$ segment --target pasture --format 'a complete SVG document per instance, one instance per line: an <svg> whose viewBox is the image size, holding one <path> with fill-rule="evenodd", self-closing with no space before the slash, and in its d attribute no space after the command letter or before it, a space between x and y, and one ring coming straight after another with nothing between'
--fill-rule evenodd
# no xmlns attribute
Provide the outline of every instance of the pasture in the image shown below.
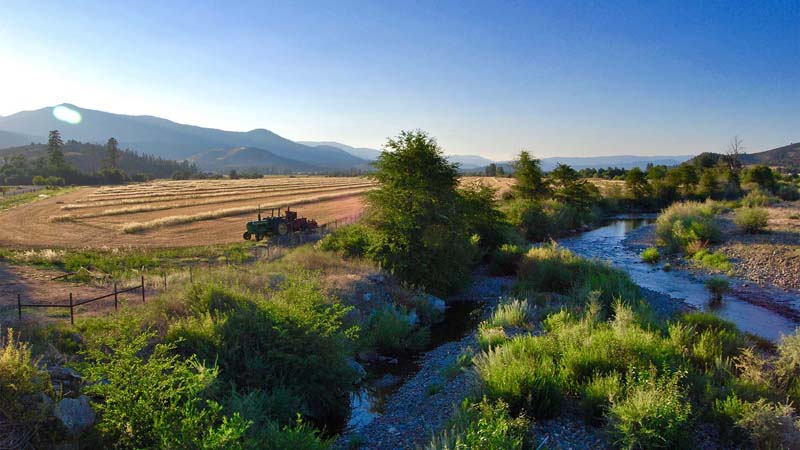
<svg viewBox="0 0 800 450"><path fill-rule="evenodd" d="M184 247L241 241L245 222L254 219L259 205L263 209L291 206L300 215L315 219L322 224L358 215L363 211L362 194L374 186L369 179L353 177L275 176L260 179L160 181L146 183L94 188L82 188L67 194L16 207L0 214L0 246L17 248L46 247L54 248L115 247Z"/></svg>

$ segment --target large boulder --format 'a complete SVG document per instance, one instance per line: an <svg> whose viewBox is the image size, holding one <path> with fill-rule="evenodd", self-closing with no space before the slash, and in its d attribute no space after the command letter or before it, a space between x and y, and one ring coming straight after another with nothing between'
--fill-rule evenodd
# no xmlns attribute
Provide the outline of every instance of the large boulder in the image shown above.
<svg viewBox="0 0 800 450"><path fill-rule="evenodd" d="M70 435L78 435L85 431L93 425L95 420L95 413L91 407L86 396L82 395L76 399L70 398L65 398L58 402L54 409L54 414L58 419Z"/></svg>

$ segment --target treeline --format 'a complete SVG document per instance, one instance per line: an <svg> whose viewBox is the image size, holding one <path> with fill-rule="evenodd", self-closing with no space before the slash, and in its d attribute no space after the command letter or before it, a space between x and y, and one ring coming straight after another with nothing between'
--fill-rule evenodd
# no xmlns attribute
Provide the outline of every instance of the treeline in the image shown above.
<svg viewBox="0 0 800 450"><path fill-rule="evenodd" d="M47 144L35 144L3 150L4 155L0 169L0 184L11 185L43 184L52 185L77 184L119 184L130 181L144 181L156 178L168 178L177 172L189 176L198 172L194 164L165 159L127 149L120 149L117 141L112 136L104 146L72 140L64 142L58 130L52 130Z"/></svg>

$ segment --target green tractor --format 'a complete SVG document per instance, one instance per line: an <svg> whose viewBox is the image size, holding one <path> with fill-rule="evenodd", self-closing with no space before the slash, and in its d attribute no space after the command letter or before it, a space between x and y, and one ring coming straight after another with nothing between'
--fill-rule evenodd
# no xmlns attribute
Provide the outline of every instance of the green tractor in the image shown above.
<svg viewBox="0 0 800 450"><path fill-rule="evenodd" d="M298 231L310 231L318 228L317 222L306 218L298 218L296 212L287 207L285 215L281 215L280 207L277 215L275 214L276 208L270 208L270 215L262 217L261 209L259 209L257 220L248 222L243 237L246 241L254 237L257 242L266 237L277 236L284 236L290 233Z"/></svg>

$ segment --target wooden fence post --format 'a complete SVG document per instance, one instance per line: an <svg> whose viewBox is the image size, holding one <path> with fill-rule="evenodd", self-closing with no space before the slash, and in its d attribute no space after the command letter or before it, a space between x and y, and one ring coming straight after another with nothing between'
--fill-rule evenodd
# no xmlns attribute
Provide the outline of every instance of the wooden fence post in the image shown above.
<svg viewBox="0 0 800 450"><path fill-rule="evenodd" d="M166 272L163 272L162 274L163 278L164 289L166 292L167 286L167 277Z"/></svg>
<svg viewBox="0 0 800 450"><path fill-rule="evenodd" d="M145 288L144 275L142 275L141 278L141 284L142 298L142 302L145 303Z"/></svg>
<svg viewBox="0 0 800 450"><path fill-rule="evenodd" d="M70 314L71 324L74 325L74 315L73 296L71 292L69 294L69 300Z"/></svg>
<svg viewBox="0 0 800 450"><path fill-rule="evenodd" d="M18 317L21 322L21 294L18 293L17 295L18 311Z"/></svg>
<svg viewBox="0 0 800 450"><path fill-rule="evenodd" d="M117 284L115 281L114 286L114 301L115 311L119 310L118 309L118 293Z"/></svg>

